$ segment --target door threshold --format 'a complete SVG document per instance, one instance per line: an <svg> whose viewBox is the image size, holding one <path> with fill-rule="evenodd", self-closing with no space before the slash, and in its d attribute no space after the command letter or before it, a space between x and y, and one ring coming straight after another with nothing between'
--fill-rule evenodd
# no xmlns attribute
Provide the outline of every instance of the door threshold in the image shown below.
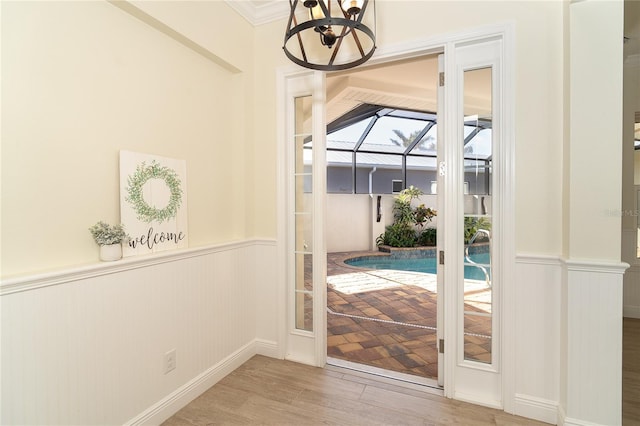
<svg viewBox="0 0 640 426"><path fill-rule="evenodd" d="M436 380L398 372L335 358L328 357L326 368L333 371L344 373L385 383L414 390L441 396L445 396L443 387L439 386Z"/></svg>

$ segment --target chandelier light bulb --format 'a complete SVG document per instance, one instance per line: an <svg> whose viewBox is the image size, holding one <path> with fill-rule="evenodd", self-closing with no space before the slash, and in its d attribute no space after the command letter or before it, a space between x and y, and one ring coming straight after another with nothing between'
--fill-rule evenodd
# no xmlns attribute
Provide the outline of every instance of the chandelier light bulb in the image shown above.
<svg viewBox="0 0 640 426"><path fill-rule="evenodd" d="M341 7L348 15L353 16L354 16L360 13L362 6L362 1L356 0L341 0Z"/></svg>

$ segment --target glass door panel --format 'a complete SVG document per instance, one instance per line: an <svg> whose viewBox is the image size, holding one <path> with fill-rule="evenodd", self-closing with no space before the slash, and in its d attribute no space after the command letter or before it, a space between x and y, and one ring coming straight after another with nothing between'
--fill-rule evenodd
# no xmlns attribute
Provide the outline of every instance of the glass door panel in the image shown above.
<svg viewBox="0 0 640 426"><path fill-rule="evenodd" d="M295 246L295 328L300 330L313 331L313 223L312 170L311 112L312 96L295 97L294 119L295 125L295 160L293 182L294 180L294 218L295 228L294 232Z"/></svg>
<svg viewBox="0 0 640 426"><path fill-rule="evenodd" d="M464 139L462 145L464 161L464 180L463 184L464 210L464 252L463 305L464 359L488 364L492 363L493 298L491 269L492 251L491 227L492 149L492 68L488 67L464 71Z"/></svg>

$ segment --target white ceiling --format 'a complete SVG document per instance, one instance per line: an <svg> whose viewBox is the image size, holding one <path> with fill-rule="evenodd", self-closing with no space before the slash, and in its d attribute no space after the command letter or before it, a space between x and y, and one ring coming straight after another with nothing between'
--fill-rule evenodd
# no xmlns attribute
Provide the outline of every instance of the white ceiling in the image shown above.
<svg viewBox="0 0 640 426"><path fill-rule="evenodd" d="M362 103L376 104L390 107L430 111L436 111L437 69L437 56L432 56L376 66L364 65L353 70L327 74L327 117L329 122ZM289 12L289 0L224 0L254 26L277 20L285 20ZM402 75L401 81L390 77Z"/></svg>
<svg viewBox="0 0 640 426"><path fill-rule="evenodd" d="M437 71L437 55L376 66L362 65L356 69L327 74L327 118L329 122L362 103L376 104L385 106L426 111L436 111ZM285 20L289 12L289 0L224 0L254 26L278 20ZM625 35L628 39L625 44L625 58L640 60L640 1L628 0L625 3ZM401 80L395 77L402 76Z"/></svg>
<svg viewBox="0 0 640 426"><path fill-rule="evenodd" d="M248 21L255 26L278 20L285 19L290 11L289 0L224 0Z"/></svg>
<svg viewBox="0 0 640 426"><path fill-rule="evenodd" d="M253 25L259 25L278 20L284 19L288 16L289 10L289 0L223 0L244 17L248 21ZM625 57L629 56L640 55L640 1L634 0L625 0L625 37L629 38L625 45Z"/></svg>
<svg viewBox="0 0 640 426"><path fill-rule="evenodd" d="M362 103L366 103L398 108L433 112L437 110L436 100L438 77L437 54L424 57L375 66L362 66L348 71L327 74L327 122L331 121ZM400 80L393 76L403 76Z"/></svg>

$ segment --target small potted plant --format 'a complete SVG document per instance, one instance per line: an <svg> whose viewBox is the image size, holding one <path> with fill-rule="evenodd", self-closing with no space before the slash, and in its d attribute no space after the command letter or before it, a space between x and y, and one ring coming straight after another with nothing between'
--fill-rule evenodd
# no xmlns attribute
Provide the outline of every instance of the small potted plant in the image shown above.
<svg viewBox="0 0 640 426"><path fill-rule="evenodd" d="M100 259L104 261L110 261L119 260L122 256L122 243L127 242L129 237L126 233L122 224L119 224L112 226L102 221L99 221L89 229L95 241L100 247Z"/></svg>

